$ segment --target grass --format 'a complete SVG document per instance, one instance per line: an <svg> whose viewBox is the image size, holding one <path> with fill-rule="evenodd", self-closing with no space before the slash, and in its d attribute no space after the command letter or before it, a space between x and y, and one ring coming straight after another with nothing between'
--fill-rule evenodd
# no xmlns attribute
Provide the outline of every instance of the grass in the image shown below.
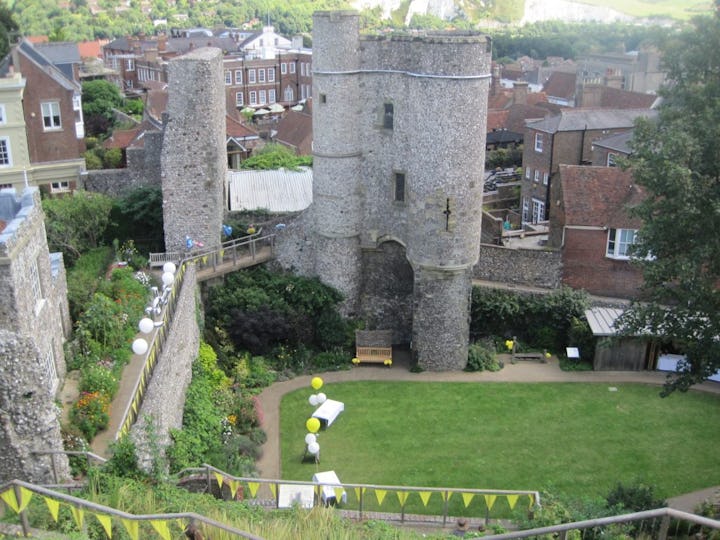
<svg viewBox="0 0 720 540"><path fill-rule="evenodd" d="M610 391L608 384L559 383L555 384L350 382L325 385L322 389L330 398L345 402L345 410L327 431L320 431L321 464L302 462L306 421L313 411L307 400L312 391L310 387L285 395L281 404L282 478L309 481L316 471L335 470L342 482L416 486L540 490L550 487L553 493L572 497L603 496L618 482L642 481L655 487L657 496L666 497L720 484L717 451L720 446L720 397L696 392L659 397L659 386L616 384L617 391ZM407 511L423 511L418 502L412 509L409 499Z"/></svg>
<svg viewBox="0 0 720 540"><path fill-rule="evenodd" d="M581 0L587 4L608 7L622 13L636 17L665 17L680 20L686 20L696 15L704 14L709 16L712 11L712 2L709 0Z"/></svg>

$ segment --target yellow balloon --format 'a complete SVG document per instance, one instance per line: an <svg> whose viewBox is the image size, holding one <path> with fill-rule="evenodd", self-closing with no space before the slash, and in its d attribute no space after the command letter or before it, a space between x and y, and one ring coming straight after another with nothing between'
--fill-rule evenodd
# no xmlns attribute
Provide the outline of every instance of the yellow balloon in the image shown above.
<svg viewBox="0 0 720 540"><path fill-rule="evenodd" d="M318 390L323 386L323 382L322 378L318 377L313 377L311 381L311 385L313 389Z"/></svg>
<svg viewBox="0 0 720 540"><path fill-rule="evenodd" d="M314 417L310 417L306 422L306 426L307 430L311 433L317 433L319 430L321 426L319 419L318 419Z"/></svg>

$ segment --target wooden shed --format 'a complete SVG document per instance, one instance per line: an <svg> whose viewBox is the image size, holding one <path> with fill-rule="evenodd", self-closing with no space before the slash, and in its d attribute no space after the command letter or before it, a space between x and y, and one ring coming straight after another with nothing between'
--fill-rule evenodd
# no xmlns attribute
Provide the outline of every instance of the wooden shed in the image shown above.
<svg viewBox="0 0 720 540"><path fill-rule="evenodd" d="M624 337L618 338L615 323L622 313L623 309L603 307L595 307L585 311L585 316L587 320L595 338L595 348L593 366L594 370L627 370L638 371L648 369L654 369L658 352L657 344L653 341L643 337Z"/></svg>

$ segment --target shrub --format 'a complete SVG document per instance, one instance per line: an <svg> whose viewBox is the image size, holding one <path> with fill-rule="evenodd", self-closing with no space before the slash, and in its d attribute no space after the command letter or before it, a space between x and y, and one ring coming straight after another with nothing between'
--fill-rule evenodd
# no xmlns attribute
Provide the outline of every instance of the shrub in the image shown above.
<svg viewBox="0 0 720 540"><path fill-rule="evenodd" d="M62 426L62 432L63 446L64 450L69 451L85 452L90 450L88 443L78 431L72 426ZM75 477L85 475L88 471L88 461L86 456L82 455L68 455L71 474Z"/></svg>
<svg viewBox="0 0 720 540"><path fill-rule="evenodd" d="M139 467L135 443L129 436L124 436L110 445L111 455L110 459L103 465L103 472L116 476L128 478L142 478L144 475Z"/></svg>
<svg viewBox="0 0 720 540"><path fill-rule="evenodd" d="M489 346L487 343L474 343L469 346L468 353L468 359L465 371L499 371L502 367L496 357L494 344Z"/></svg>
<svg viewBox="0 0 720 540"><path fill-rule="evenodd" d="M91 365L82 369L81 377L79 387L79 391L88 393L99 392L106 395L111 399L115 396L118 388L118 380L111 370L101 365Z"/></svg>
<svg viewBox="0 0 720 540"><path fill-rule="evenodd" d="M348 361L353 356L349 352L342 348L336 347L331 350L318 353L312 359L312 366L318 370L334 370L347 368L349 365Z"/></svg>
<svg viewBox="0 0 720 540"><path fill-rule="evenodd" d="M666 507L665 500L654 498L654 487L637 482L626 486L619 482L608 494L606 498L608 507L621 509L631 512L637 512Z"/></svg>
<svg viewBox="0 0 720 540"><path fill-rule="evenodd" d="M109 406L109 400L106 394L98 392L82 392L78 401L76 402L71 411L71 420L83 434L88 441L91 441L97 433L107 427L109 420L108 410Z"/></svg>

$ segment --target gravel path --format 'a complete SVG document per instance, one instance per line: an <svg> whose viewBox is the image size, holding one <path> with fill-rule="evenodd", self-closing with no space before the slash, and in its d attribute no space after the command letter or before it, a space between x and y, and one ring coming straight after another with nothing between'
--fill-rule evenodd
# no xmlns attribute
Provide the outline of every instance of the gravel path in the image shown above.
<svg viewBox="0 0 720 540"><path fill-rule="evenodd" d="M256 464L260 478L280 479L280 452L279 407L283 394L302 388L310 388L311 376L320 375L325 382L339 382L370 380L487 383L498 382L577 382L634 383L662 385L666 378L666 373L646 371L637 372L625 371L600 371L568 372L560 370L557 359L553 357L548 363L521 361L511 365L509 355L504 355L505 367L497 372L476 372L472 373L461 371L412 373L407 368L408 362L406 357L399 359L395 350L393 356L395 362L392 368L369 365L361 365L346 371L329 372L299 377L271 385L258 396L264 417L262 426L268 437L262 448L262 455ZM698 503L720 490L720 485L692 494L682 495L669 500L673 507L681 510L692 511ZM720 383L707 382L695 387L697 391L706 391L720 394Z"/></svg>

